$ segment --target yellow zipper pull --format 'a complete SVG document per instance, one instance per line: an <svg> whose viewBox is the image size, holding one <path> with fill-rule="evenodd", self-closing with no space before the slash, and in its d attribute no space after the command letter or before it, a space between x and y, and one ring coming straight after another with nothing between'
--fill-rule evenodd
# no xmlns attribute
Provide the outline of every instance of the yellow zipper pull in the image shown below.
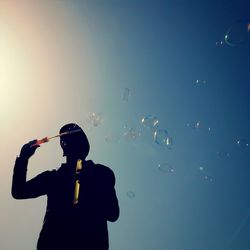
<svg viewBox="0 0 250 250"><path fill-rule="evenodd" d="M76 169L75 175L76 179L75 183L74 196L73 203L75 206L78 202L79 195L80 189L79 175L82 169L82 160L80 159L77 160Z"/></svg>

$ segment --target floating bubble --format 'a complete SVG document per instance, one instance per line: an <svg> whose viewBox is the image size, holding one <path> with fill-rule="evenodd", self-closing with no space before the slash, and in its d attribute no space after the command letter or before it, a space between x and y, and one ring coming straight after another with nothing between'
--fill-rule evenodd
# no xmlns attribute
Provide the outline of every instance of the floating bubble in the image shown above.
<svg viewBox="0 0 250 250"><path fill-rule="evenodd" d="M225 42L230 46L235 47L233 46L238 46L246 43L250 41L250 21L248 20L237 20L228 30L225 35Z"/></svg>
<svg viewBox="0 0 250 250"><path fill-rule="evenodd" d="M204 167L200 166L199 169L201 171L205 170L204 169Z"/></svg>
<svg viewBox="0 0 250 250"><path fill-rule="evenodd" d="M174 173L174 169L171 164L167 163L159 163L157 166L158 170L165 173Z"/></svg>
<svg viewBox="0 0 250 250"><path fill-rule="evenodd" d="M199 121L194 121L196 122L187 123L187 127L189 127L193 129L200 129L201 127L201 122Z"/></svg>
<svg viewBox="0 0 250 250"><path fill-rule="evenodd" d="M220 47L224 45L224 42L222 41L217 41L216 44L216 46Z"/></svg>
<svg viewBox="0 0 250 250"><path fill-rule="evenodd" d="M154 128L159 122L159 121L157 117L152 115L148 115L150 116L147 116L141 119L141 122L145 127L153 129L151 128Z"/></svg>
<svg viewBox="0 0 250 250"><path fill-rule="evenodd" d="M198 78L195 82L195 86L205 86L207 82L206 80L198 80Z"/></svg>
<svg viewBox="0 0 250 250"><path fill-rule="evenodd" d="M167 137L165 142L165 146L170 149L171 149L172 145L173 145L173 141L172 137Z"/></svg>
<svg viewBox="0 0 250 250"><path fill-rule="evenodd" d="M199 121L194 124L194 128L197 129L201 127L201 122Z"/></svg>
<svg viewBox="0 0 250 250"><path fill-rule="evenodd" d="M212 132L212 128L205 125L203 122L199 121L196 121L188 123L187 122L186 126L194 130L208 132L206 133L210 133Z"/></svg>
<svg viewBox="0 0 250 250"><path fill-rule="evenodd" d="M236 143L240 148L245 149L249 147L249 144L247 140L245 139L238 139L236 142Z"/></svg>
<svg viewBox="0 0 250 250"><path fill-rule="evenodd" d="M131 92L129 88L124 88L122 95L122 100L124 101L128 101L131 95Z"/></svg>
<svg viewBox="0 0 250 250"><path fill-rule="evenodd" d="M95 127L99 126L103 121L103 119L101 115L102 114L97 114L93 112L92 112L88 114L87 121L93 125Z"/></svg>
<svg viewBox="0 0 250 250"><path fill-rule="evenodd" d="M157 143L159 145L166 147L168 146L168 140L169 142L168 132L166 130L162 129L157 129L156 131L155 129L154 135L154 139L155 143Z"/></svg>
<svg viewBox="0 0 250 250"><path fill-rule="evenodd" d="M135 197L135 193L133 191L129 191L126 193L129 198L133 199Z"/></svg>
<svg viewBox="0 0 250 250"><path fill-rule="evenodd" d="M204 180L209 182L213 182L214 180L211 176L207 175L205 175L204 178Z"/></svg>
<svg viewBox="0 0 250 250"><path fill-rule="evenodd" d="M231 155L227 152L223 151L217 151L216 153L219 158L229 158L230 156Z"/></svg>
<svg viewBox="0 0 250 250"><path fill-rule="evenodd" d="M138 132L137 130L133 128L129 128L123 135L123 137L127 138L128 139L135 139L141 135L139 130Z"/></svg>

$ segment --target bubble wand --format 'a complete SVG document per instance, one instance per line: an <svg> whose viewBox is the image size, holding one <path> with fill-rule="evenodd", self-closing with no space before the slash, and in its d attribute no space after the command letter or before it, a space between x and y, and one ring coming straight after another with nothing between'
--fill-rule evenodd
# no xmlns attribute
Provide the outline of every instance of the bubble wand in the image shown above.
<svg viewBox="0 0 250 250"><path fill-rule="evenodd" d="M36 146L41 144L44 143L49 142L51 139L59 137L66 135L73 134L71 133L81 132L81 130L79 129L75 129L77 130L67 131L51 137L45 137L41 139L36 141L36 143L31 146Z"/></svg>

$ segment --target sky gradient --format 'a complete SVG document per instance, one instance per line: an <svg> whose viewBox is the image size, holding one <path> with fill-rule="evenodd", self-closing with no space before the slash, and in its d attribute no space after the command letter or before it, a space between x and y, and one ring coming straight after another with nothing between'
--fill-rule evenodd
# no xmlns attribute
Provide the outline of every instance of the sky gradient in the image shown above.
<svg viewBox="0 0 250 250"><path fill-rule="evenodd" d="M70 122L76 122L85 130L90 142L90 153L88 159L111 167L116 176L116 188L121 211L119 221L109 224L110 250L248 250L250 245L250 169L250 117L250 45L249 34L242 44L231 46L225 43L224 37L229 28L239 20L249 20L250 3L246 0L178 1L101 0L83 1L78 0L8 1L1 0L0 5L0 150L1 154L0 177L1 188L0 193L0 250L34 250L40 232L46 204L46 197L28 200L14 200L10 194L13 165L22 145L31 140L56 135L63 125ZM58 140L54 139L39 148L29 162L28 178L32 177L45 170L57 168L64 161ZM156 129L166 130L174 142L169 149L154 142L153 134ZM141 119L150 115L158 118L158 123L153 129L143 126Z"/></svg>

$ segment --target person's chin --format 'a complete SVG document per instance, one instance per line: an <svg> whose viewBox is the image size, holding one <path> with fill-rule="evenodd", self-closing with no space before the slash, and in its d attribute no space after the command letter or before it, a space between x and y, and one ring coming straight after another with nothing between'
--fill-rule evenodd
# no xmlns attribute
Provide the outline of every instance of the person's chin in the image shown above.
<svg viewBox="0 0 250 250"><path fill-rule="evenodd" d="M82 157L83 154L79 153L75 153L74 151L74 153L70 153L64 152L64 156L66 156L70 158L79 159L83 159L83 155Z"/></svg>

